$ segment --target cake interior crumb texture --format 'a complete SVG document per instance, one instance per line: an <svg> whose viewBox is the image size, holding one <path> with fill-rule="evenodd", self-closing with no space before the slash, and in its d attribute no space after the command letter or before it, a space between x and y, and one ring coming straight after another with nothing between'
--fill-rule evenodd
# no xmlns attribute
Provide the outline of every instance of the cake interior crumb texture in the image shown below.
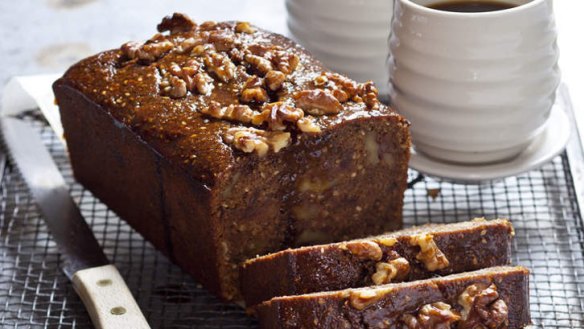
<svg viewBox="0 0 584 329"><path fill-rule="evenodd" d="M409 122L377 100L377 91L371 83L360 83L327 71L301 47L282 36L270 33L241 22L205 22L197 24L181 14L175 14L158 25L159 32L145 42L131 42L85 59L71 67L53 86L60 111L75 178L164 253L213 293L226 300L240 299L238 265L249 258L295 246L357 238L401 228L403 197L406 184L410 142Z"/></svg>
<svg viewBox="0 0 584 329"><path fill-rule="evenodd" d="M404 283L396 283L379 286L274 298L261 304L258 309L261 328L280 329L311 328L375 328L406 329L429 328L496 328L519 329L531 324L529 309L529 272L526 268L505 266Z"/></svg>
<svg viewBox="0 0 584 329"><path fill-rule="evenodd" d="M504 219L490 220L477 219L469 221L447 224L430 224L409 228L383 235L331 244L309 246L285 250L251 259L241 265L241 290L247 307L252 307L261 302L277 296L296 295L322 291L328 291L407 281L411 281L457 273L471 271L494 266L508 265L511 261L511 245L514 234L513 227L509 221ZM426 249L426 263L421 257L421 248L417 242L420 237L430 237L432 250Z"/></svg>

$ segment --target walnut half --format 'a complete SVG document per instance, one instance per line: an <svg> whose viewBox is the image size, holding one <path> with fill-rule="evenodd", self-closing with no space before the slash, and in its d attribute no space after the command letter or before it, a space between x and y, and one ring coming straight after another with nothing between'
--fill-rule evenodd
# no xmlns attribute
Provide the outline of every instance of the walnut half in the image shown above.
<svg viewBox="0 0 584 329"><path fill-rule="evenodd" d="M391 291L390 289L386 290L373 289L367 288L363 288L358 290L351 290L349 296L349 302L352 307L358 310L362 310L370 306L375 303L389 292Z"/></svg>
<svg viewBox="0 0 584 329"><path fill-rule="evenodd" d="M491 329L506 328L509 322L508 317L508 307L504 300L500 299L497 291L497 287L493 284L488 286L479 284L474 284L467 287L463 293L458 297L458 302L463 308L461 313L462 319L458 326L458 329L486 328Z"/></svg>
<svg viewBox="0 0 584 329"><path fill-rule="evenodd" d="M297 106L301 108L310 114L319 116L327 114L337 114L341 111L343 107L339 101L327 90L316 89L314 90L304 90L296 93L294 97Z"/></svg>
<svg viewBox="0 0 584 329"><path fill-rule="evenodd" d="M256 153L261 157L265 156L270 149L277 153L284 147L286 147L290 142L290 133L286 132L277 132L267 131L246 127L235 127L227 130L223 137L224 142L246 153Z"/></svg>
<svg viewBox="0 0 584 329"><path fill-rule="evenodd" d="M410 329L451 329L453 324L460 320L460 315L447 304L443 302L434 302L436 303L427 304L421 307L417 313L418 314L404 314L401 318L405 328Z"/></svg>
<svg viewBox="0 0 584 329"><path fill-rule="evenodd" d="M403 256L388 262L378 262L376 265L376 271L371 277L374 284L378 285L385 284L393 282L399 282L404 280L409 273L410 269L409 263Z"/></svg>
<svg viewBox="0 0 584 329"><path fill-rule="evenodd" d="M377 243L370 241L363 240L365 241L355 241L349 242L344 245L349 251L352 254L363 260L371 260L378 261L382 259L383 253L381 249Z"/></svg>
<svg viewBox="0 0 584 329"><path fill-rule="evenodd" d="M432 234L421 234L411 238L410 243L411 245L420 247L420 252L416 255L416 259L420 260L425 266L428 271L435 271L443 269L449 266L449 262L443 252L439 249L434 240Z"/></svg>

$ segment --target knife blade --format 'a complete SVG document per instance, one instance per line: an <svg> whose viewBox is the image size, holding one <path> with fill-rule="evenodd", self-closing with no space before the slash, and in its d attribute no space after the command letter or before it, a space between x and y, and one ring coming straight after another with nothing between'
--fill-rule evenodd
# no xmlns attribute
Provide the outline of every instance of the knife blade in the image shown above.
<svg viewBox="0 0 584 329"><path fill-rule="evenodd" d="M17 118L3 117L1 121L2 135L8 153L8 157L14 164L22 176L42 215L56 243L63 260L62 269L68 278L72 280L75 289L84 303L96 327L109 329L150 328L119 272L108 260L69 192L68 186L37 132L31 125Z"/></svg>

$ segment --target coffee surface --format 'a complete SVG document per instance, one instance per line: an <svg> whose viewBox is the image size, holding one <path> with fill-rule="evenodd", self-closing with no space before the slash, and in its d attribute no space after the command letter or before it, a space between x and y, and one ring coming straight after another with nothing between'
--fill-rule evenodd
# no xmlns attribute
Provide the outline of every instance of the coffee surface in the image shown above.
<svg viewBox="0 0 584 329"><path fill-rule="evenodd" d="M441 1L428 6L430 8L438 10L454 12L486 12L503 10L512 8L517 6L514 4L501 1L478 1L460 0L458 1Z"/></svg>

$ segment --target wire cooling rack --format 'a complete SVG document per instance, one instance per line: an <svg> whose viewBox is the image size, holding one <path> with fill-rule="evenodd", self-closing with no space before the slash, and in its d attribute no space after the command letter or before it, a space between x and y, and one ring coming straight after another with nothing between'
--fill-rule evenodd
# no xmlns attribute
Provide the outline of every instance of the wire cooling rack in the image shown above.
<svg viewBox="0 0 584 329"><path fill-rule="evenodd" d="M489 218L506 217L512 220L517 232L513 246L514 263L524 265L531 269L531 310L535 326L542 328L584 328L584 259L583 255L584 233L567 153L563 153L540 169L518 176L480 186L450 184L425 177L414 171L409 172L411 185L406 193L404 214L406 225L420 224L428 222L454 222L481 216ZM22 117L36 127L65 177L71 184L71 192L108 257L120 270L153 328L254 328L258 325L237 306L221 303L176 266L171 263L131 228L81 186L73 181L71 169L64 147L38 112L30 112ZM4 170L0 191L0 327L8 328L91 328L90 320L80 300L59 268L59 254L21 178L9 165Z"/></svg>

